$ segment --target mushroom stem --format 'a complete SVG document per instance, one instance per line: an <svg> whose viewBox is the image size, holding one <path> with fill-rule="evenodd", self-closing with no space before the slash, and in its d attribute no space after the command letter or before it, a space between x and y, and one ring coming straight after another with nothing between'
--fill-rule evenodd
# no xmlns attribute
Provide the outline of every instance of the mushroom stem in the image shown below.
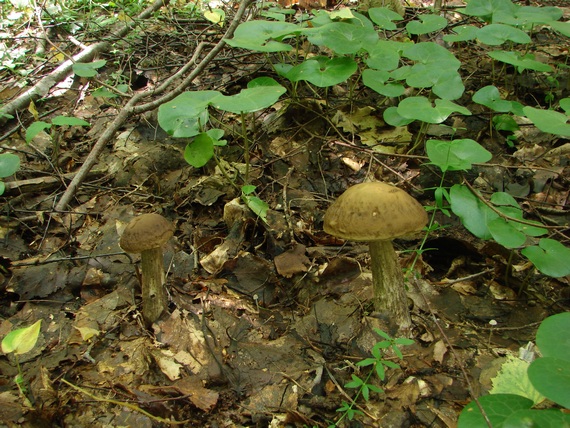
<svg viewBox="0 0 570 428"><path fill-rule="evenodd" d="M371 259L371 270L372 274L374 297L373 299L375 311L386 313L394 322L402 332L409 332L412 324L408 306L407 297L405 291L405 285L402 270L398 262L396 253L390 240L369 241L369 247Z"/></svg>
<svg viewBox="0 0 570 428"><path fill-rule="evenodd" d="M162 249L160 248L154 248L141 252L142 288L142 309L143 317L147 325L150 325L156 321L167 307L167 297L166 290L164 286L165 278Z"/></svg>

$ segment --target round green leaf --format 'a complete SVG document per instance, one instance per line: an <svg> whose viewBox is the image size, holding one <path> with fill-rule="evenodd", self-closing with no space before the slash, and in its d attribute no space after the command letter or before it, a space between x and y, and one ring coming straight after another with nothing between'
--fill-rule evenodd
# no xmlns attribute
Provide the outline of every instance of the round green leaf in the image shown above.
<svg viewBox="0 0 570 428"><path fill-rule="evenodd" d="M570 249L554 239L544 238L539 241L539 246L530 246L523 249L521 253L533 263L539 271L546 275L554 277L562 277L570 274Z"/></svg>
<svg viewBox="0 0 570 428"><path fill-rule="evenodd" d="M492 236L486 224L499 216L486 205L475 195L471 191L467 186L456 184L450 190L450 203L452 211L461 219L463 225L472 233L479 238L484 239L490 239Z"/></svg>
<svg viewBox="0 0 570 428"><path fill-rule="evenodd" d="M102 67L106 64L106 60L97 60L99 61L94 61L90 63L77 63L73 64L72 68L75 74L81 77L95 77L98 73L98 69Z"/></svg>
<svg viewBox="0 0 570 428"><path fill-rule="evenodd" d="M340 57L330 58L321 56L307 60L292 68L287 74L287 78L293 81L305 80L318 87L329 87L346 81L358 68L356 62L352 59L348 57Z"/></svg>
<svg viewBox="0 0 570 428"><path fill-rule="evenodd" d="M388 124L396 127L401 126L405 126L414 121L414 119L410 119L402 117L398 112L397 107L390 107L384 110L383 117L384 121Z"/></svg>
<svg viewBox="0 0 570 428"><path fill-rule="evenodd" d="M441 30L447 26L447 20L443 17L439 15L431 14L426 14L422 15L419 15L421 22L415 20L410 22L405 26L409 34L416 35L426 34L437 31Z"/></svg>
<svg viewBox="0 0 570 428"><path fill-rule="evenodd" d="M493 18L495 14L500 13L507 15L514 15L517 8L517 6L509 0L474 0L469 2L463 12L467 15L480 17L485 20L489 20Z"/></svg>
<svg viewBox="0 0 570 428"><path fill-rule="evenodd" d="M487 222L487 227L493 238L497 243L507 248L517 248L522 246L526 241L526 235L518 230L514 225L514 222L508 221L501 217L497 217Z"/></svg>
<svg viewBox="0 0 570 428"><path fill-rule="evenodd" d="M362 79L364 84L375 91L382 95L389 97L398 97L404 94L405 90L404 86L400 84L392 83L387 84L384 82L390 78L389 74L385 71L375 70L369 69L365 69L362 74Z"/></svg>
<svg viewBox="0 0 570 428"><path fill-rule="evenodd" d="M483 408L493 427L500 427L505 420L511 415L517 411L530 409L533 404L532 400L513 394L493 394L479 397L479 402ZM480 410L475 402L471 402L461 411L457 424L457 428L488 428L488 425Z"/></svg>
<svg viewBox="0 0 570 428"><path fill-rule="evenodd" d="M537 109L532 107L527 106L523 108L524 113L534 124L541 131L564 136L570 136L570 123L568 123L570 117L562 113L550 110Z"/></svg>
<svg viewBox="0 0 570 428"><path fill-rule="evenodd" d="M369 56L365 61L367 65L371 68L379 70L387 70L387 71L396 69L399 65L401 44L397 42L382 40L378 40L374 45L374 46L368 49Z"/></svg>
<svg viewBox="0 0 570 428"><path fill-rule="evenodd" d="M196 168L202 167L214 156L214 140L206 133L201 133L191 142L187 144L184 153L184 158L188 164Z"/></svg>
<svg viewBox="0 0 570 428"><path fill-rule="evenodd" d="M9 153L0 154L0 178L8 177L12 175L19 170L20 166L20 159L17 155Z"/></svg>
<svg viewBox="0 0 570 428"><path fill-rule="evenodd" d="M521 72L527 69L532 70L543 72L548 72L552 71L551 66L535 60L533 54L528 54L523 56L517 52L511 51L493 51L488 53L489 56L494 59L517 67L518 71Z"/></svg>
<svg viewBox="0 0 570 428"><path fill-rule="evenodd" d="M172 100L160 106L158 112L158 120L160 127L170 135L177 138L187 138L195 136L201 132L201 128L208 122L209 116L207 108L213 100L222 95L217 91L194 91L190 92L184 92Z"/></svg>
<svg viewBox="0 0 570 428"><path fill-rule="evenodd" d="M222 95L212 100L212 105L218 109L235 113L243 113L254 112L268 107L272 105L286 92L286 88L280 85L260 86L249 87L241 91L237 95L227 96Z"/></svg>
<svg viewBox="0 0 570 428"><path fill-rule="evenodd" d="M452 170L466 170L470 169L473 163L483 163L488 161L492 158L492 154L475 141L470 139L458 139L453 141L431 140L426 141L426 152L431 162L439 167L443 171Z"/></svg>
<svg viewBox="0 0 570 428"><path fill-rule="evenodd" d="M561 359L550 357L539 358L532 362L528 369L528 375L535 388L546 397L560 405L570 409L570 361L567 359ZM563 335L569 331L565 330L564 332L559 332Z"/></svg>
<svg viewBox="0 0 570 428"><path fill-rule="evenodd" d="M479 28L472 25L464 25L462 26L454 27L453 30L456 33L454 34L443 35L443 40L450 43L457 42L467 41L476 39Z"/></svg>
<svg viewBox="0 0 570 428"><path fill-rule="evenodd" d="M570 312L563 312L549 317L542 321L536 333L536 343L544 357L552 357L570 361L570 334L561 335L560 333L570 331Z"/></svg>
<svg viewBox="0 0 570 428"><path fill-rule="evenodd" d="M300 32L301 28L294 24L285 22L261 20L251 20L240 24L236 29L233 39L226 40L226 43L234 47L238 47L251 50L265 52L271 52L288 51L292 49L290 45L280 42L283 38Z"/></svg>
<svg viewBox="0 0 570 428"><path fill-rule="evenodd" d="M508 25L500 24L491 24L483 27L477 32L477 39L481 42L488 45L500 45L508 41L511 41L515 43L525 44L531 42L531 38L523 31Z"/></svg>
<svg viewBox="0 0 570 428"><path fill-rule="evenodd" d="M374 8L370 8L368 11L370 19L381 29L390 30L396 30L397 26L393 21L399 21L403 19L399 14L385 7L376 7Z"/></svg>
<svg viewBox="0 0 570 428"><path fill-rule="evenodd" d="M544 428L566 428L570 427L570 414L566 414L558 410L541 409L541 410L532 409L516 411L507 418L502 425L501 428L533 428L537 427Z"/></svg>
<svg viewBox="0 0 570 428"><path fill-rule="evenodd" d="M318 46L325 46L337 54L342 55L353 54L357 52L365 46L371 46L375 44L378 39L378 33L372 29L344 22L333 22L324 26L316 28L310 28L304 31L310 42Z"/></svg>
<svg viewBox="0 0 570 428"><path fill-rule="evenodd" d="M472 114L466 108L444 99L435 99L435 108L432 104L426 97L419 97L408 97L401 101L398 106L398 114L405 118L423 121L429 123L440 123L446 120L452 113L457 112L468 115Z"/></svg>

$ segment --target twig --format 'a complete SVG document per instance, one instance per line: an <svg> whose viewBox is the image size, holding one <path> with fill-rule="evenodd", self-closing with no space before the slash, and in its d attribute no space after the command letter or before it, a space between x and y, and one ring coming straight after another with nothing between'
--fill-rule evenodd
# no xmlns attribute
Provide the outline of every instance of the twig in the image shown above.
<svg viewBox="0 0 570 428"><path fill-rule="evenodd" d="M160 98L138 106L138 102L151 95L165 91L172 81L174 76L170 78L159 87L152 91L136 93L119 112L117 116L97 141L81 167L56 205L56 211L64 210L68 205L87 174L94 165L103 149L115 134L132 115L139 114L152 110L169 101L182 92L206 67L225 45L225 38L230 38L239 24L247 8L254 0L243 0L224 36L198 64L193 70L176 88ZM191 59L174 75L179 75L193 66L205 44L199 44Z"/></svg>
<svg viewBox="0 0 570 428"><path fill-rule="evenodd" d="M91 398L96 401L100 402L104 402L128 408L134 411L142 414L160 423L177 425L181 425L185 424L189 422L189 420L179 421L167 419L157 416L153 415L150 413L131 403L107 398L99 397L73 384L62 378L61 381L72 388Z"/></svg>

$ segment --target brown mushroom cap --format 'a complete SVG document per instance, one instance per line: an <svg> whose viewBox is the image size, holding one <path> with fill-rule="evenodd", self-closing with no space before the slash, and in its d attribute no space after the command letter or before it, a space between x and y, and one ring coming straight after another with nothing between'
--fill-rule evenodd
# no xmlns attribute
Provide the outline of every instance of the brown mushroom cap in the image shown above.
<svg viewBox="0 0 570 428"><path fill-rule="evenodd" d="M159 214L151 213L137 216L128 224L123 233L120 240L120 245L123 250L129 253L138 253L155 248L159 248L163 246L173 234L174 230L174 226L167 220Z"/></svg>
<svg viewBox="0 0 570 428"><path fill-rule="evenodd" d="M329 234L344 239L358 241L365 241L388 240L412 234L421 231L428 221L427 213L421 204L404 191L387 183L377 182L366 182L350 187L329 207L324 216L324 230Z"/></svg>

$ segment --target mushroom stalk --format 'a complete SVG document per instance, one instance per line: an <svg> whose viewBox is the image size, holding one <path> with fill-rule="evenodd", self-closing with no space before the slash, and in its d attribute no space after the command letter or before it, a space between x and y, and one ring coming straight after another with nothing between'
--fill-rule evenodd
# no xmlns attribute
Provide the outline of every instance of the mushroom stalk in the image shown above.
<svg viewBox="0 0 570 428"><path fill-rule="evenodd" d="M163 262L163 254L161 248L154 248L141 252L142 288L142 313L145 321L149 326L157 320L167 307L167 297L166 290L164 286L165 280L165 276Z"/></svg>
<svg viewBox="0 0 570 428"><path fill-rule="evenodd" d="M379 312L386 313L399 327L400 331L410 331L412 324L405 291L404 277L391 241L389 240L369 241L369 248L371 259L371 267L374 296L373 301L375 310Z"/></svg>

